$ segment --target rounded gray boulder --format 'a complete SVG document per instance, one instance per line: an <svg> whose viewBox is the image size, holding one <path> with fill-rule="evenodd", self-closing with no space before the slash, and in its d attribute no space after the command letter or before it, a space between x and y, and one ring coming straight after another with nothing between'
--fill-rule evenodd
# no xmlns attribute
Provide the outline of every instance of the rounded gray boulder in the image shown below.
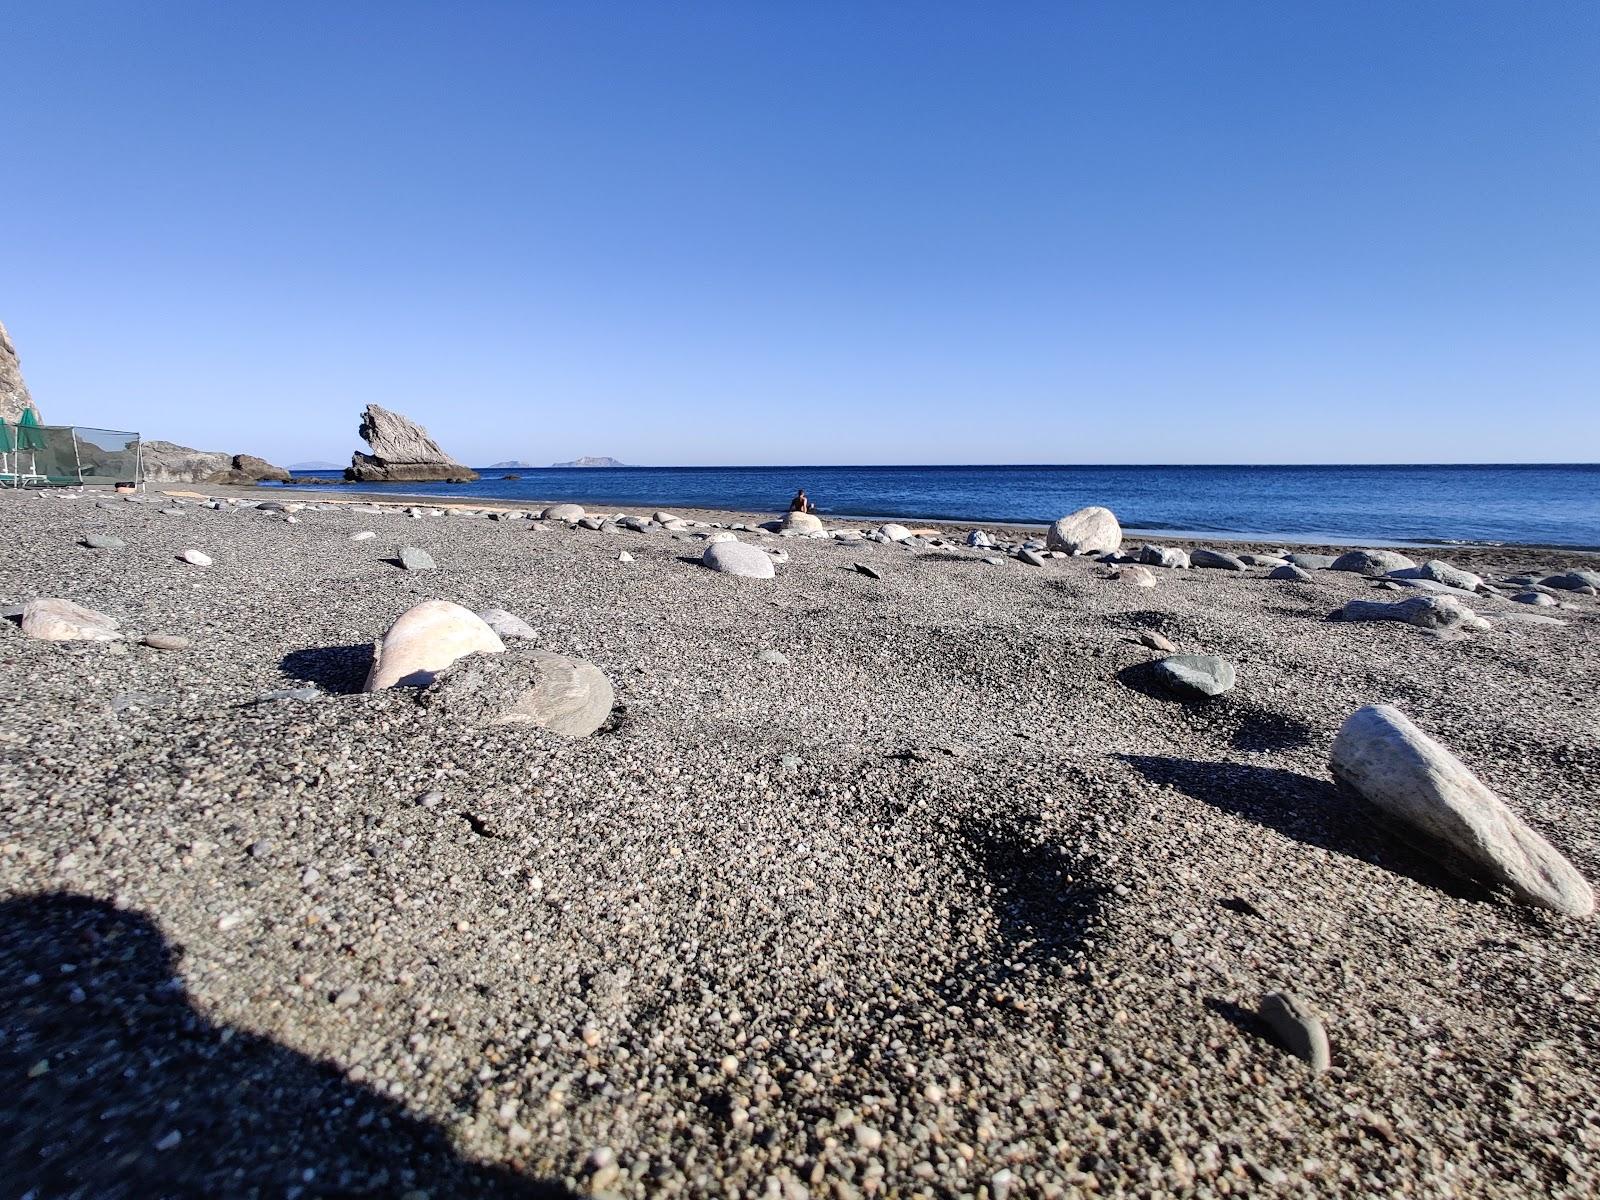
<svg viewBox="0 0 1600 1200"><path fill-rule="evenodd" d="M1064 516L1053 523L1046 537L1046 549L1071 555L1113 552L1119 550L1122 542L1122 529L1115 515L1107 508L1091 505Z"/></svg>
<svg viewBox="0 0 1600 1200"><path fill-rule="evenodd" d="M775 565L770 555L758 547L735 540L714 542L707 546L701 560L704 565L718 572L749 578L766 579L775 577Z"/></svg>
<svg viewBox="0 0 1600 1200"><path fill-rule="evenodd" d="M1335 559L1330 568L1335 571L1354 573L1373 578L1379 578L1392 572L1416 567L1414 561L1402 554L1393 551L1364 549L1347 552Z"/></svg>

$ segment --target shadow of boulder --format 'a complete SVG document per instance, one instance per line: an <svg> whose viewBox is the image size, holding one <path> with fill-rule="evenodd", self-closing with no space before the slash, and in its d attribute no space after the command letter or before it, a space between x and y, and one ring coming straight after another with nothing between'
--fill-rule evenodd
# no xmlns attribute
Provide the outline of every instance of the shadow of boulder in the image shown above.
<svg viewBox="0 0 1600 1200"><path fill-rule="evenodd" d="M280 661L280 668L291 678L313 683L329 694L355 694L361 692L373 661L374 647L371 642L358 645L308 648L291 652Z"/></svg>
<svg viewBox="0 0 1600 1200"><path fill-rule="evenodd" d="M0 1068L8 1082L0 1102L0 1175L6 1195L124 1200L158 1196L395 1196L418 1191L434 1196L543 1198L569 1195L563 1186L461 1159L442 1130L388 1098L346 1079L336 1065L315 1060L257 1035L215 1024L191 1004L176 969L182 954L146 916L89 897L48 892L0 902L0 1013L4 1013Z"/></svg>
<svg viewBox="0 0 1600 1200"><path fill-rule="evenodd" d="M1013 994L1038 984L1023 984L1022 967L1033 967L1036 979L1063 981L1081 960L1081 950L1103 921L1110 891L1094 877L1092 864L1071 855L1052 843L1038 841L1012 827L969 820L962 822L954 834L955 847L975 865L986 887L985 895L998 928L999 938L978 952L968 952L955 963L941 990L948 1004L970 1003L974 995ZM1021 1016L1022 1009L1001 1010L1002 1014Z"/></svg>
<svg viewBox="0 0 1600 1200"><path fill-rule="evenodd" d="M1365 862L1463 900L1483 901L1492 898L1490 890L1454 874L1386 831L1364 805L1329 782L1290 771L1254 765L1127 754L1119 756L1152 782L1166 786L1230 814L1249 820L1300 842Z"/></svg>

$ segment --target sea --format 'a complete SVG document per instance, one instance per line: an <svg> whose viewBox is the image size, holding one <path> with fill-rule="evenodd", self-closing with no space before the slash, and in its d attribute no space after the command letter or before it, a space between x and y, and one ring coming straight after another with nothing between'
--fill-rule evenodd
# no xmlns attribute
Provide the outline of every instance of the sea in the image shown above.
<svg viewBox="0 0 1600 1200"><path fill-rule="evenodd" d="M646 512L677 507L780 513L798 488L805 488L821 516L851 519L949 520L978 524L1045 523L1085 505L1106 505L1132 535L1375 545L1486 543L1600 549L1600 464L1223 466L1125 465L635 467L478 469L482 477L472 484L360 484L362 491L529 503L565 502ZM339 471L295 472L305 482L338 481Z"/></svg>

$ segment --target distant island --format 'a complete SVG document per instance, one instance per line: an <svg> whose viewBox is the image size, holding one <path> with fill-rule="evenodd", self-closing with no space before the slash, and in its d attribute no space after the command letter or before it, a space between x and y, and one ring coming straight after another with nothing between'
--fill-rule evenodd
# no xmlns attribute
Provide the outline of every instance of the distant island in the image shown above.
<svg viewBox="0 0 1600 1200"><path fill-rule="evenodd" d="M516 460L510 460L490 464L490 469L532 469L532 464Z"/></svg>
<svg viewBox="0 0 1600 1200"><path fill-rule="evenodd" d="M307 461L288 464L288 469L292 471L337 470L342 469L340 464L322 461Z"/></svg>
<svg viewBox="0 0 1600 1200"><path fill-rule="evenodd" d="M571 461L553 463L552 467L623 467L628 465L610 457L604 456L584 456Z"/></svg>

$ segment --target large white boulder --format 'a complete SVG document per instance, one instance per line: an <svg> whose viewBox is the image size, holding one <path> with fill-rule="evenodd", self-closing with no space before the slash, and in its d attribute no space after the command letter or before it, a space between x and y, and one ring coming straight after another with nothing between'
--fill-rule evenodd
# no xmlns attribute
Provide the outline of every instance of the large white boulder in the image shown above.
<svg viewBox="0 0 1600 1200"><path fill-rule="evenodd" d="M760 548L736 540L710 543L702 556L703 564L716 571L743 577L765 579L775 577L775 566L772 557Z"/></svg>
<svg viewBox="0 0 1600 1200"><path fill-rule="evenodd" d="M817 532L823 529L823 522L814 514L792 511L785 514L780 523L780 530L807 533Z"/></svg>
<svg viewBox="0 0 1600 1200"><path fill-rule="evenodd" d="M1362 707L1345 722L1333 744L1330 763L1334 777L1379 811L1421 837L1422 848L1436 854L1447 867L1480 881L1506 887L1522 902L1574 916L1590 916L1595 906L1592 888L1564 856L1528 826L1453 755L1392 706Z"/></svg>
<svg viewBox="0 0 1600 1200"><path fill-rule="evenodd" d="M1046 548L1071 555L1115 552L1121 548L1122 530L1114 514L1104 507L1092 506L1078 510L1059 519L1051 527L1046 538Z"/></svg>
<svg viewBox="0 0 1600 1200"><path fill-rule="evenodd" d="M903 542L912 536L911 531L903 525L896 523L889 523L880 527L878 532L885 538L893 542Z"/></svg>
<svg viewBox="0 0 1600 1200"><path fill-rule="evenodd" d="M481 617L450 601L432 600L415 605L398 618L374 648L374 657L363 691L374 692L397 686L424 686L457 660L473 653L502 653L505 648L499 636Z"/></svg>

